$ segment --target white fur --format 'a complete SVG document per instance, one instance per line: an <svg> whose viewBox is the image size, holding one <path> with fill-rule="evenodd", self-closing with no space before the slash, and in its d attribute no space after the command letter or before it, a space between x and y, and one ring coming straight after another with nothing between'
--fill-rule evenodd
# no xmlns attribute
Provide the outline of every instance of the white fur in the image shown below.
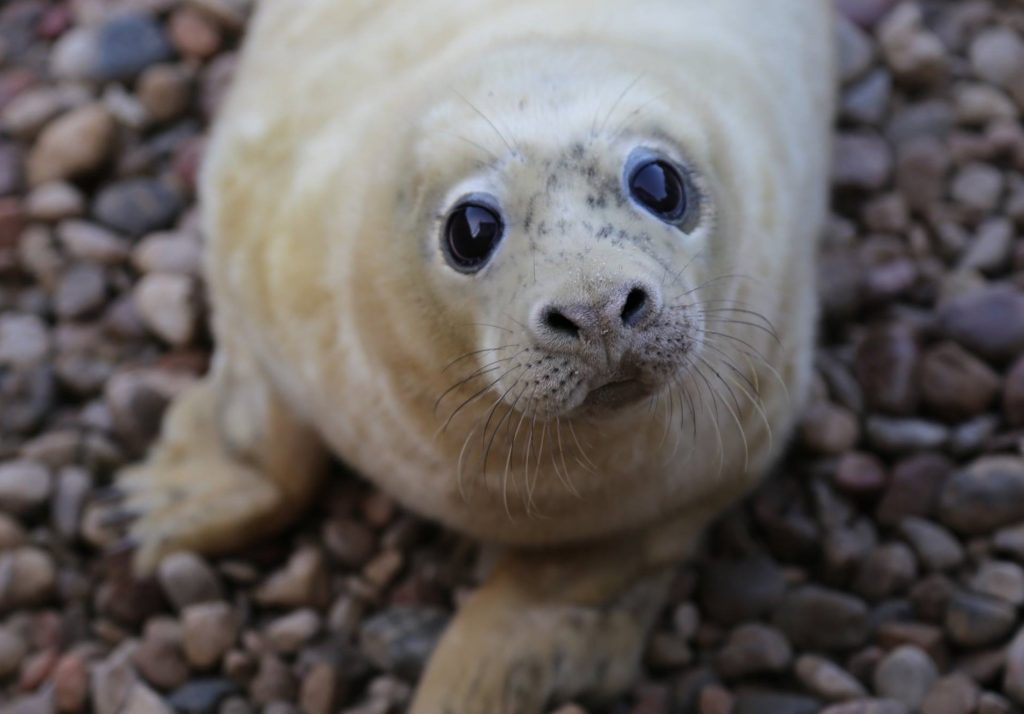
<svg viewBox="0 0 1024 714"><path fill-rule="evenodd" d="M485 539L526 545L603 536L742 491L771 458L766 417L778 443L788 431L809 375L814 314L813 244L825 214L832 94L831 11L821 0L386 0L305 0L261 4L232 92L212 142L202 186L210 244L207 268L219 329L238 335L262 364L269 379L344 460L414 509ZM448 413L489 383L478 378L434 405L448 386L488 364L487 352L444 367L462 354L531 340L522 328L538 300L589 295L595 286L641 273L692 303L711 299L740 300L772 322L781 342L751 324L696 322L697 343L706 329L723 330L766 358L770 368L729 341L735 403L706 368L716 399L691 371L679 370L699 422L694 424L679 389L612 415L545 420L541 403L507 417L532 431L529 461L524 430L510 459L511 428L495 435L487 473L480 473L485 440L468 434L483 423L507 381L471 403L439 434ZM596 215L585 203L590 188L569 170L550 192L545 182L576 143L600 176L615 177L636 146L658 147L690 168L705 194L700 222L689 234L664 226L633 206L609 208L604 219L649 243L649 250L598 241L582 226ZM490 265L473 277L451 271L440 250L440 230L451 201L468 190L484 190L500 198L510 230ZM524 225L530 197L539 194L532 231ZM536 220L566 227L538 238ZM760 409L735 384L758 386ZM705 346L693 358L725 359ZM508 399L495 410L497 421L512 405Z"/></svg>

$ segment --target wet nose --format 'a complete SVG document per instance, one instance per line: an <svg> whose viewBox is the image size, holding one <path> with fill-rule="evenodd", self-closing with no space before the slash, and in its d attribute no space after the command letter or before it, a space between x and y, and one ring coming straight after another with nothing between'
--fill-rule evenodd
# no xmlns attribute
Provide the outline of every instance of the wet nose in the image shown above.
<svg viewBox="0 0 1024 714"><path fill-rule="evenodd" d="M541 344L552 347L563 346L570 342L598 343L621 337L643 326L660 308L661 300L657 290L650 286L639 284L630 284L598 295L592 300L572 303L548 303L541 306L534 321L534 331Z"/></svg>

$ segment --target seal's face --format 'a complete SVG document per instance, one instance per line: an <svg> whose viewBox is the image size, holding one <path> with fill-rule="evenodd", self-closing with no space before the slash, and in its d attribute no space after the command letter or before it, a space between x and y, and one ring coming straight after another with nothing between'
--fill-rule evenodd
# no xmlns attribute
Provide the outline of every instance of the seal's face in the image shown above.
<svg viewBox="0 0 1024 714"><path fill-rule="evenodd" d="M437 140L421 150L421 167L448 167L443 172L423 168L423 203L432 213L424 243L433 294L444 320L463 335L470 324L475 339L441 361L455 384L463 384L485 409L504 402L523 414L544 418L615 413L682 387L701 359L710 304L703 286L713 272L714 203L709 179L687 151L685 133L672 132L674 108L659 99L656 83L648 81L639 92L637 76L624 73L605 83L587 83L608 89L579 95L573 68L559 67L521 83L515 74L470 93L452 92L424 122Z"/></svg>

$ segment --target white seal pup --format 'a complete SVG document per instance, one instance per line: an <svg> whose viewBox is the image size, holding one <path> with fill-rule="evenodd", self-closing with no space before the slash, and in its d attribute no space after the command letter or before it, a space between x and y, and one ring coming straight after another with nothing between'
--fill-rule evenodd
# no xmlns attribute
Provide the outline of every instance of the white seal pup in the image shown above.
<svg viewBox="0 0 1024 714"><path fill-rule="evenodd" d="M297 517L320 481L328 449L409 507L470 535L507 547L492 576L463 606L428 666L411 711L417 714L533 714L554 700L614 694L629 684L670 571L706 523L755 482L788 434L810 376L815 315L814 244L826 213L833 93L832 4L819 0L308 0L259 4L235 82L212 138L202 180L209 285L218 349L209 375L174 403L150 458L120 476L128 508L142 514L131 530L142 570L171 550L223 551L278 529Z"/></svg>

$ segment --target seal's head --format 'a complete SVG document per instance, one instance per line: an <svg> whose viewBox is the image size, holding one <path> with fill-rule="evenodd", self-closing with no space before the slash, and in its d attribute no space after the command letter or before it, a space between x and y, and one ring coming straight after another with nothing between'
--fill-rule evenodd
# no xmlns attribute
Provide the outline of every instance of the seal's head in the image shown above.
<svg viewBox="0 0 1024 714"><path fill-rule="evenodd" d="M417 126L418 140L413 175L419 207L413 215L435 310L455 334L473 337L449 348L464 359L450 368L453 377L476 377L466 389L492 391L515 410L542 418L605 414L645 401L678 385L697 366L705 338L705 317L713 308L704 289L723 256L716 246L714 183L706 153L690 147L708 147L702 122L686 119L694 112L664 79L609 65L601 53L578 50L551 67L552 48L518 49L512 57L497 55L454 84Z"/></svg>

